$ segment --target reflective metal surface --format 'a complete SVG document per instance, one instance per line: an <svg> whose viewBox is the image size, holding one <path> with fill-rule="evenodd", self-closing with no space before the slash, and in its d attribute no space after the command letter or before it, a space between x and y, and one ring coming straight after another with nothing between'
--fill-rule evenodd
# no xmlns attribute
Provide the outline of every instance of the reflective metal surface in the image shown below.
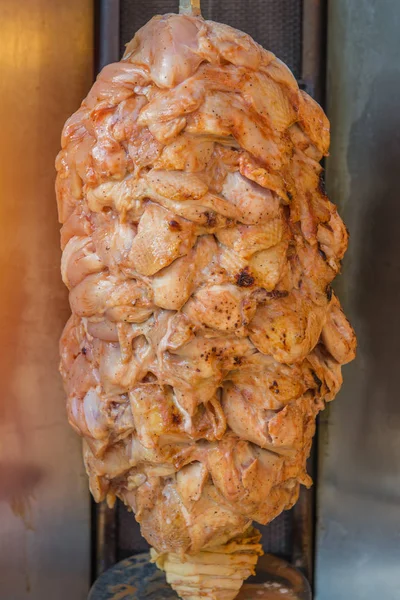
<svg viewBox="0 0 400 600"><path fill-rule="evenodd" d="M0 215L0 384L0 599L5 600L82 600L87 597L90 563L90 519L87 483L82 464L80 442L66 422L65 399L58 370L58 339L69 312L66 293L60 279L59 231L54 190L54 159L59 148L61 128L66 118L78 107L92 81L93 29L92 0L1 0L0 5L0 174L1 180Z"/></svg>
<svg viewBox="0 0 400 600"><path fill-rule="evenodd" d="M345 382L342 393L323 417L320 430L317 559L316 568L316 600L398 600L400 596L400 406L398 389L400 346L400 203L399 199L400 151L400 5L398 0L361 0L357 2L336 0L329 3L328 110L332 125L331 157L328 162L328 189L331 196L340 206L342 215L351 233L350 244L339 286L345 310L356 330L359 342L358 359L343 370Z"/></svg>

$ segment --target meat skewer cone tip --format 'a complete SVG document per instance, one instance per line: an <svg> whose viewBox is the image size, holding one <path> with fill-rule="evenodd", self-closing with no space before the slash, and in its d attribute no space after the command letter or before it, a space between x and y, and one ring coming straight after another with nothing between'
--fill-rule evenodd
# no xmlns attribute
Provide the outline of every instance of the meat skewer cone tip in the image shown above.
<svg viewBox="0 0 400 600"><path fill-rule="evenodd" d="M206 548L194 555L181 556L173 553L159 554L152 549L151 554L152 561L156 563L159 568L165 571L167 581L183 600L199 600L206 598L213 600L233 600L248 577L255 574L255 569L258 559L263 553L260 542L261 534L255 529L251 527L242 535L222 545Z"/></svg>

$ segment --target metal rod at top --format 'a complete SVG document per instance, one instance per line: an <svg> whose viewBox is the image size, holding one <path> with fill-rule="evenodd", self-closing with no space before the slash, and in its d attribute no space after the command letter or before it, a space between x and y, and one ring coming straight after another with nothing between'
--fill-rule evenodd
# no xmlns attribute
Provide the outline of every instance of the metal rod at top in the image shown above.
<svg viewBox="0 0 400 600"><path fill-rule="evenodd" d="M184 14L192 16L201 16L201 13L200 0L179 0L179 12L180 14Z"/></svg>

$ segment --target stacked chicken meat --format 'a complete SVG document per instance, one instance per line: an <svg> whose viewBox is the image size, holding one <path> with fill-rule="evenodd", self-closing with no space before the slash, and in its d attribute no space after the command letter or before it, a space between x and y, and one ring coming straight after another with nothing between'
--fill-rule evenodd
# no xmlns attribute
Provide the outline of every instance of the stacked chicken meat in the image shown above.
<svg viewBox="0 0 400 600"><path fill-rule="evenodd" d="M311 485L306 469L317 414L337 393L341 384L341 365L354 358L355 336L330 285L339 270L349 240L346 228L322 187L320 159L329 151L329 124L322 110L298 85L286 66L242 32L198 17L168 15L152 19L131 41L121 62L105 67L79 110L65 124L57 167L57 191L63 252L62 277L69 290L72 314L61 339L61 370L67 394L69 422L84 439L84 458L95 501L120 499L133 510L158 564L167 571L167 578L183 598L232 599L254 567L261 547L251 521L267 523L297 500L300 484Z"/></svg>

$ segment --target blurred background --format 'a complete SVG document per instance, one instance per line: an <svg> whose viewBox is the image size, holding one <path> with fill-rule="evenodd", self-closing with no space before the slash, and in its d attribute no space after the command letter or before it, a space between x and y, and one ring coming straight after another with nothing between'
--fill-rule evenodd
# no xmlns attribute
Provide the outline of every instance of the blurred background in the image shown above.
<svg viewBox="0 0 400 600"><path fill-rule="evenodd" d="M344 368L344 385L338 398L321 416L310 469L316 482L312 492L303 492L299 505L262 530L264 549L298 565L313 584L316 600L398 600L400 583L400 402L397 379L400 356L400 205L398 183L400 168L400 5L397 0L202 0L203 15L246 31L288 64L302 87L323 105L332 123L331 155L325 163L327 191L350 230L350 245L336 286L345 310L357 332L359 344L357 360ZM112 510L91 503L81 456L81 441L68 425L58 363L58 339L69 314L67 294L60 277L59 229L54 192L54 162L64 121L78 107L102 65L118 60L135 31L156 13L177 12L178 0L0 0L0 184L0 341L0 600L85 600L92 580L116 561L147 548L132 517L119 504Z"/></svg>

